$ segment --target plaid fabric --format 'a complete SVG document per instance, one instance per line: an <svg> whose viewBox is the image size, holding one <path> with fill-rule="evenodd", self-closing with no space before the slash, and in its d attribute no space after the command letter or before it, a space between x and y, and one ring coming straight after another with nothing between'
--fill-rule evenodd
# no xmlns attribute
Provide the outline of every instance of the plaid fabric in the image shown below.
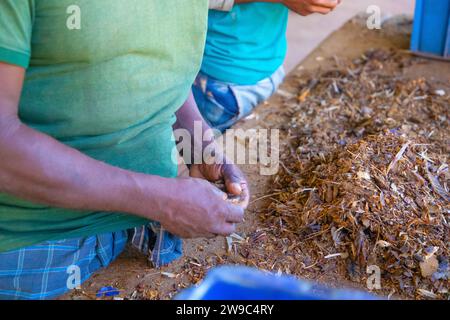
<svg viewBox="0 0 450 320"><path fill-rule="evenodd" d="M77 239L71 239L56 241L49 241L36 245L6 252L0 253L0 300L7 300L30 299L34 300L54 298L67 292L85 281L96 271L109 265L124 249L128 241L139 250L148 256L149 260L157 267L168 263L182 256L182 240L166 232L157 223L153 223L133 230L116 232Z"/></svg>
<svg viewBox="0 0 450 320"><path fill-rule="evenodd" d="M149 261L153 263L154 266L158 268L163 265L166 265L182 256L182 240L178 237L173 235L166 231L157 222L153 222L148 225L140 227L133 230L129 230L130 243L136 248L148 257Z"/></svg>

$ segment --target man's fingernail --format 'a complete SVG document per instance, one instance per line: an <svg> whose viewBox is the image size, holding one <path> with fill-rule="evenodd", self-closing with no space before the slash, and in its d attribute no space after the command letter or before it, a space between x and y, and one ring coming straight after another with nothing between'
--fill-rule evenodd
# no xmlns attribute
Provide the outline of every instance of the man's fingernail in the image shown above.
<svg viewBox="0 0 450 320"><path fill-rule="evenodd" d="M238 183L232 183L232 188L236 191L240 193L241 191L242 193L242 188L240 184Z"/></svg>

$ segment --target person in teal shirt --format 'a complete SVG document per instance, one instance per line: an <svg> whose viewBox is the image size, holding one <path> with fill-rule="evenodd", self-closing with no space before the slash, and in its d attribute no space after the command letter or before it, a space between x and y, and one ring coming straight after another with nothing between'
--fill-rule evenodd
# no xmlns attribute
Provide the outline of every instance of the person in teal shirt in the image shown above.
<svg viewBox="0 0 450 320"><path fill-rule="evenodd" d="M301 15L307 15L313 13L329 13L339 4L340 0L302 0L260 1L238 0L228 0L229 4L224 6L223 10L210 10L206 45L201 70L195 81L193 88L194 96L200 111L208 124L222 132L231 126L240 119L249 115L257 105L271 96L283 80L285 73L282 65L286 55L287 47L286 33L289 9Z"/></svg>

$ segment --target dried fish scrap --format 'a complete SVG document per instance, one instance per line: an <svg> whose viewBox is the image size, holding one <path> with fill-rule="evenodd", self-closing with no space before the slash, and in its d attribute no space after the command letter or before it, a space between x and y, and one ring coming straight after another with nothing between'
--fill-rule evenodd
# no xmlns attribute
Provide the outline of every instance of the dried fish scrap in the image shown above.
<svg viewBox="0 0 450 320"><path fill-rule="evenodd" d="M281 163L282 171L274 178L272 190L256 200L269 201L268 210L262 212L257 230L244 236L245 241L231 243L233 250L198 263L185 263L184 272L190 283L196 283L210 267L220 263L244 264L273 272L279 271L315 280L323 280L323 274L335 281L350 277L365 287L366 265L376 264L381 268L383 293L420 298L446 298L449 286L449 233L450 209L448 205L449 180L448 157L450 153L450 102L447 87L430 79L404 77L403 68L424 62L419 59L394 51L373 50L352 61L338 60L335 67L297 76L298 90L281 92L285 104L281 115L276 107L273 114L277 126L281 122L288 142Z"/></svg>
<svg viewBox="0 0 450 320"><path fill-rule="evenodd" d="M286 99L284 115L292 119L283 126L292 142L292 148L295 153L291 157L311 158L320 157L338 147L352 143L369 134L375 134L387 129L405 134L413 138L423 136L428 137L436 150L440 149L444 154L450 154L450 144L448 138L450 134L450 96L444 91L444 95L437 95L436 91L439 85L423 78L411 79L404 76L402 72L405 66L420 64L421 60L393 51L374 50L368 52L360 58L346 63L342 61L334 68L304 75L297 80L301 99L295 98ZM308 91L307 97L301 94Z"/></svg>
<svg viewBox="0 0 450 320"><path fill-rule="evenodd" d="M304 260L297 263L303 266L297 273L303 277L305 269L335 273L363 283L366 267L375 264L381 267L386 294L394 292L411 297L445 298L448 293L450 272L449 267L449 183L448 156L450 152L450 97L447 88L431 79L405 77L403 70L424 61L396 51L372 50L352 61L335 60L336 67L301 75L297 78L299 94L285 97L284 115L292 120L282 126L287 136L287 147L282 159L285 164L275 178L267 213L263 215L263 222L272 228L270 239L284 239L290 243L289 250L283 252L290 257L299 255ZM433 255L428 254L431 248L438 248ZM340 252L341 259L330 259Z"/></svg>
<svg viewBox="0 0 450 320"><path fill-rule="evenodd" d="M298 230L310 226L318 226L318 231L324 231L321 240L333 247L342 255L348 256L347 262L356 266L361 270L365 270L368 265L376 265L380 267L388 286L403 287L403 291L414 296L416 291L412 289L420 285L423 290L435 288L441 289L448 288L448 278L439 280L433 277L439 266L438 260L448 264L450 235L448 222L450 206L440 193L445 192L448 196L448 189L441 187L438 192L427 179L427 175L433 175L436 184L448 186L450 179L449 171L437 173L441 164L438 156L428 152L428 160L419 155L425 151L427 142L411 140L407 141L402 137L387 131L381 134L369 136L334 152L322 159L318 158L305 165L300 163L294 164L290 167L290 173L284 172L279 180L280 189L285 191L269 206L281 216L289 228ZM426 251L428 247L439 248L432 254L437 256L432 260L427 255ZM317 190L307 194L294 191L306 188ZM284 215L287 209L298 214L288 216ZM427 266L426 279L422 269ZM423 261L431 261L431 265L425 265Z"/></svg>

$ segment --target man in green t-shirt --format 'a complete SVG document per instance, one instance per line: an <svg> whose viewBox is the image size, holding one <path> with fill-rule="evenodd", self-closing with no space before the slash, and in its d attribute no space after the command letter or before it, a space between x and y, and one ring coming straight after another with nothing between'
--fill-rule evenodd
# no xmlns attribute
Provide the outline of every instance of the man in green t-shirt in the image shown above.
<svg viewBox="0 0 450 320"><path fill-rule="evenodd" d="M130 240L140 248L151 253L151 259L157 265L169 262L180 255L180 241L177 237L207 237L234 232L236 223L241 222L248 199L247 184L238 168L231 163L223 161L215 165L195 164L191 165L192 178L177 178L177 165L172 156L174 150L173 127L186 129L193 134L195 121L202 121L189 90L201 63L204 45L208 4L207 0L130 0L1 0L0 5L0 299L39 299L53 297L77 286L99 268L108 265L122 250L126 241ZM227 193L241 195L244 199L240 205L225 200L227 195L207 182L222 179L226 182ZM209 134L202 146L213 144L213 135ZM203 126L204 133L208 135L207 126Z"/></svg>
<svg viewBox="0 0 450 320"><path fill-rule="evenodd" d="M200 111L209 124L216 129L223 131L230 127L240 119L249 115L257 105L266 100L274 93L284 78L285 73L282 65L287 51L286 29L288 21L288 11L290 10L301 15L308 15L314 13L328 14L339 4L341 0L221 0L227 3L219 10L209 10L208 31L204 56L200 73L197 78L193 87L194 95Z"/></svg>

